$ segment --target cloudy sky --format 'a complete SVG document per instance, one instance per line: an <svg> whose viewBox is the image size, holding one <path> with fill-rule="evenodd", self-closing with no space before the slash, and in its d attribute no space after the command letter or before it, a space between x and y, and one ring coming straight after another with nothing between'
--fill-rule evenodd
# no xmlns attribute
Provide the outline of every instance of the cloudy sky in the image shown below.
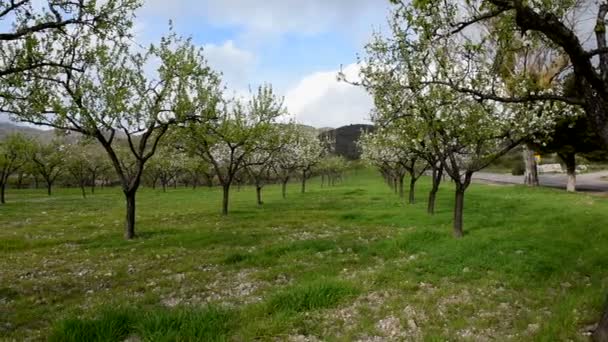
<svg viewBox="0 0 608 342"><path fill-rule="evenodd" d="M337 82L336 76L342 64L347 74L353 77L357 75L356 57L370 37L372 30L384 30L388 8L388 1L380 0L146 0L144 7L137 13L136 26L137 40L143 44L155 41L168 30L168 22L172 19L176 32L192 37L195 43L204 47L206 56L212 67L223 73L224 82L231 92L241 94L265 82L272 83L278 93L285 96L285 103L290 112L299 122L319 127L329 126L335 127L347 124L367 122L371 105L370 97L362 90L347 84Z"/></svg>

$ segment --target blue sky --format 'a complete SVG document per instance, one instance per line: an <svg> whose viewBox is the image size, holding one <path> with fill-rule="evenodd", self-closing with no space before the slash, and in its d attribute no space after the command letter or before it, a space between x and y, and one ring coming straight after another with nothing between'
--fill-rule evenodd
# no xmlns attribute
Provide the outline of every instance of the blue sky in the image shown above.
<svg viewBox="0 0 608 342"><path fill-rule="evenodd" d="M230 90L239 94L246 93L249 86L255 86L265 82L272 83L280 94L284 95L286 106L298 121L316 126L339 126L344 124L365 122L371 108L371 100L363 90L336 81L336 74L342 64L352 77L357 76L356 55L362 51L373 30L384 30L389 7L387 0L171 0L145 0L143 8L137 13L136 26L136 39L143 44L155 41L168 30L168 23L171 19L177 32L193 38L194 42L203 46L210 65L224 74L224 81Z"/></svg>

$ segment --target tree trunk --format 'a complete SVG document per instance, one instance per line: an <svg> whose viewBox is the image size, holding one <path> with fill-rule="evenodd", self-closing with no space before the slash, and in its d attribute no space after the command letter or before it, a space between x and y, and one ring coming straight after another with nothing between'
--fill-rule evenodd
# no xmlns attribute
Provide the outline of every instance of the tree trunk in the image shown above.
<svg viewBox="0 0 608 342"><path fill-rule="evenodd" d="M576 192L576 174L575 170L570 170L569 168L568 172L567 189L568 192Z"/></svg>
<svg viewBox="0 0 608 342"><path fill-rule="evenodd" d="M321 176L321 182L322 180L321 184L321 188L325 187L324 186L325 180L325 176L323 173Z"/></svg>
<svg viewBox="0 0 608 342"><path fill-rule="evenodd" d="M301 193L305 193L306 189L306 172L304 171L302 175L301 192Z"/></svg>
<svg viewBox="0 0 608 342"><path fill-rule="evenodd" d="M434 216L435 211L435 207L436 197L443 175L443 168L441 167L439 168L433 168L432 175L432 187L429 193L429 196L427 209L427 213Z"/></svg>
<svg viewBox="0 0 608 342"><path fill-rule="evenodd" d="M534 156L534 152L526 145L523 145L523 156L525 167L524 180L524 184L531 186L539 186L538 170L536 160Z"/></svg>
<svg viewBox="0 0 608 342"><path fill-rule="evenodd" d="M463 237L463 219L464 201L465 189L461 186L457 185L455 195L454 218L453 226L454 232L454 237L459 238Z"/></svg>
<svg viewBox="0 0 608 342"><path fill-rule="evenodd" d="M5 196L6 182L3 182L0 186L0 204L4 204L6 203L5 198Z"/></svg>
<svg viewBox="0 0 608 342"><path fill-rule="evenodd" d="M34 176L35 188L36 189L40 188L39 187L39 180L37 176Z"/></svg>
<svg viewBox="0 0 608 342"><path fill-rule="evenodd" d="M411 176L409 188L409 204L414 204L415 202L415 185L417 180L415 177Z"/></svg>
<svg viewBox="0 0 608 342"><path fill-rule="evenodd" d="M83 198L86 198L86 191L85 184L83 183L81 183L80 186Z"/></svg>
<svg viewBox="0 0 608 342"><path fill-rule="evenodd" d="M229 198L229 194L230 186L229 184L227 185L223 185L223 190L222 209L222 215L227 216L228 214Z"/></svg>
<svg viewBox="0 0 608 342"><path fill-rule="evenodd" d="M51 187L52 189L52 184L51 182L47 182L47 192L48 196L51 196L52 194Z"/></svg>
<svg viewBox="0 0 608 342"><path fill-rule="evenodd" d="M432 189L429 193L427 208L427 213L431 215L434 215L435 211L435 207L436 197L437 191L436 191Z"/></svg>
<svg viewBox="0 0 608 342"><path fill-rule="evenodd" d="M165 192L166 192L166 185L167 185L165 181L161 181L162 187L162 191Z"/></svg>
<svg viewBox="0 0 608 342"><path fill-rule="evenodd" d="M288 181L289 180L284 180L282 183L282 198L285 199L286 199L286 188Z"/></svg>
<svg viewBox="0 0 608 342"><path fill-rule="evenodd" d="M400 175L402 176L399 176L399 181L398 179L399 187L399 195L402 200L404 197L404 175Z"/></svg>
<svg viewBox="0 0 608 342"><path fill-rule="evenodd" d="M258 186L256 186L256 194L257 202L258 206L259 206L263 205L261 193L262 189L262 187Z"/></svg>
<svg viewBox="0 0 608 342"><path fill-rule="evenodd" d="M94 194L95 192L96 182L97 176L97 172L94 172L91 177L91 182L90 186L91 194Z"/></svg>
<svg viewBox="0 0 608 342"><path fill-rule="evenodd" d="M135 191L125 192L126 204L126 211L125 234L125 238L129 240L135 238L135 222L136 204Z"/></svg>
<svg viewBox="0 0 608 342"><path fill-rule="evenodd" d="M592 336L593 341L598 342L607 342L608 340L608 297L604 306L603 313L601 318Z"/></svg>

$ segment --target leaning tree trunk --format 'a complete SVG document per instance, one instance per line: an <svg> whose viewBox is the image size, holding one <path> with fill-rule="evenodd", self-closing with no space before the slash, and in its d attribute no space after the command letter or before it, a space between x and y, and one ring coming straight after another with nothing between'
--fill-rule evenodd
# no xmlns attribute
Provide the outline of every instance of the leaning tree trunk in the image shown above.
<svg viewBox="0 0 608 342"><path fill-rule="evenodd" d="M534 152L526 145L523 145L523 158L525 166L524 179L524 184L531 186L539 186L538 170L536 160L534 156Z"/></svg>
<svg viewBox="0 0 608 342"><path fill-rule="evenodd" d="M129 240L135 238L135 224L136 202L136 191L131 190L129 191L125 191L126 207L126 211L125 234L125 238Z"/></svg>
<svg viewBox="0 0 608 342"><path fill-rule="evenodd" d="M256 185L256 197L258 206L259 206L263 205L262 196L261 191L262 193L262 187L258 185Z"/></svg>
<svg viewBox="0 0 608 342"><path fill-rule="evenodd" d="M436 168L435 166L432 171L432 187L429 193L429 196L427 210L428 214L434 215L435 211L435 207L436 197L443 175L443 167Z"/></svg>
<svg viewBox="0 0 608 342"><path fill-rule="evenodd" d="M608 340L608 299L607 297L604 307L602 316L598 324L598 325L592 335L593 341L598 342L607 342Z"/></svg>
<svg viewBox="0 0 608 342"><path fill-rule="evenodd" d="M223 190L222 209L222 215L227 216L228 214L229 198L230 184L225 184L227 185L223 185Z"/></svg>
<svg viewBox="0 0 608 342"><path fill-rule="evenodd" d="M453 224L453 231L454 237L459 238L463 237L463 220L464 200L465 190L463 186L459 184L456 185L455 200Z"/></svg>
<svg viewBox="0 0 608 342"><path fill-rule="evenodd" d="M427 208L427 213L431 215L434 215L435 213L435 206L437 190L436 191L433 187L429 193Z"/></svg>
<svg viewBox="0 0 608 342"><path fill-rule="evenodd" d="M83 198L86 198L86 188L84 182L80 182L82 183L80 185L81 191Z"/></svg>
<svg viewBox="0 0 608 342"><path fill-rule="evenodd" d="M410 179L409 190L409 204L414 204L415 202L415 186L417 179L412 175Z"/></svg>

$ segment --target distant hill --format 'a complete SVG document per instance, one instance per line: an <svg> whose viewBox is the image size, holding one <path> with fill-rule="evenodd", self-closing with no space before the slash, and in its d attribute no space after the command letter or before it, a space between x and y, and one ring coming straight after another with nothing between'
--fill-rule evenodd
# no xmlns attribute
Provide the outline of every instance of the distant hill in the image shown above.
<svg viewBox="0 0 608 342"><path fill-rule="evenodd" d="M322 133L331 128L325 129L327 128L319 128L321 129L312 126L301 124L297 124L297 126L301 129L310 133L311 134L318 135Z"/></svg>
<svg viewBox="0 0 608 342"><path fill-rule="evenodd" d="M360 158L361 153L357 145L357 143L362 132L374 131L374 126L365 124L354 124L352 125L344 126L321 133L321 136L330 138L331 139L335 139L335 146L334 153L351 160L355 160Z"/></svg>
<svg viewBox="0 0 608 342"><path fill-rule="evenodd" d="M321 133L335 129L331 127L320 127L322 128L318 128L317 131L319 131Z"/></svg>
<svg viewBox="0 0 608 342"><path fill-rule="evenodd" d="M0 122L0 141L10 134L15 133L20 133L27 137L28 137L43 143L48 143L57 138L60 138L69 143L74 143L78 141L82 135L76 132L70 132L64 133L64 131L46 128L47 129L41 129L36 127L28 126L21 124L9 122ZM118 131L116 134L116 140L126 140L124 133Z"/></svg>
<svg viewBox="0 0 608 342"><path fill-rule="evenodd" d="M360 158L360 152L357 147L357 142L362 131L366 131L373 130L373 125L358 124L340 127L335 129L326 127L322 128L317 128L306 125L300 125L301 128L310 132L313 134L325 137L330 137L336 141L335 149L334 153L343 156L348 159L354 160ZM0 122L0 140L2 140L11 133L18 132L26 136L44 143L48 143L57 137L56 130L50 129L45 130L13 123L9 122ZM70 134L67 139L70 141L77 139L78 134ZM122 138L121 134L117 134L118 139Z"/></svg>
<svg viewBox="0 0 608 342"><path fill-rule="evenodd" d="M42 142L48 142L52 140L56 135L54 130L44 130L28 126L20 125L9 122L0 122L0 140L2 140L7 136L13 133L20 133L30 138L38 140Z"/></svg>

